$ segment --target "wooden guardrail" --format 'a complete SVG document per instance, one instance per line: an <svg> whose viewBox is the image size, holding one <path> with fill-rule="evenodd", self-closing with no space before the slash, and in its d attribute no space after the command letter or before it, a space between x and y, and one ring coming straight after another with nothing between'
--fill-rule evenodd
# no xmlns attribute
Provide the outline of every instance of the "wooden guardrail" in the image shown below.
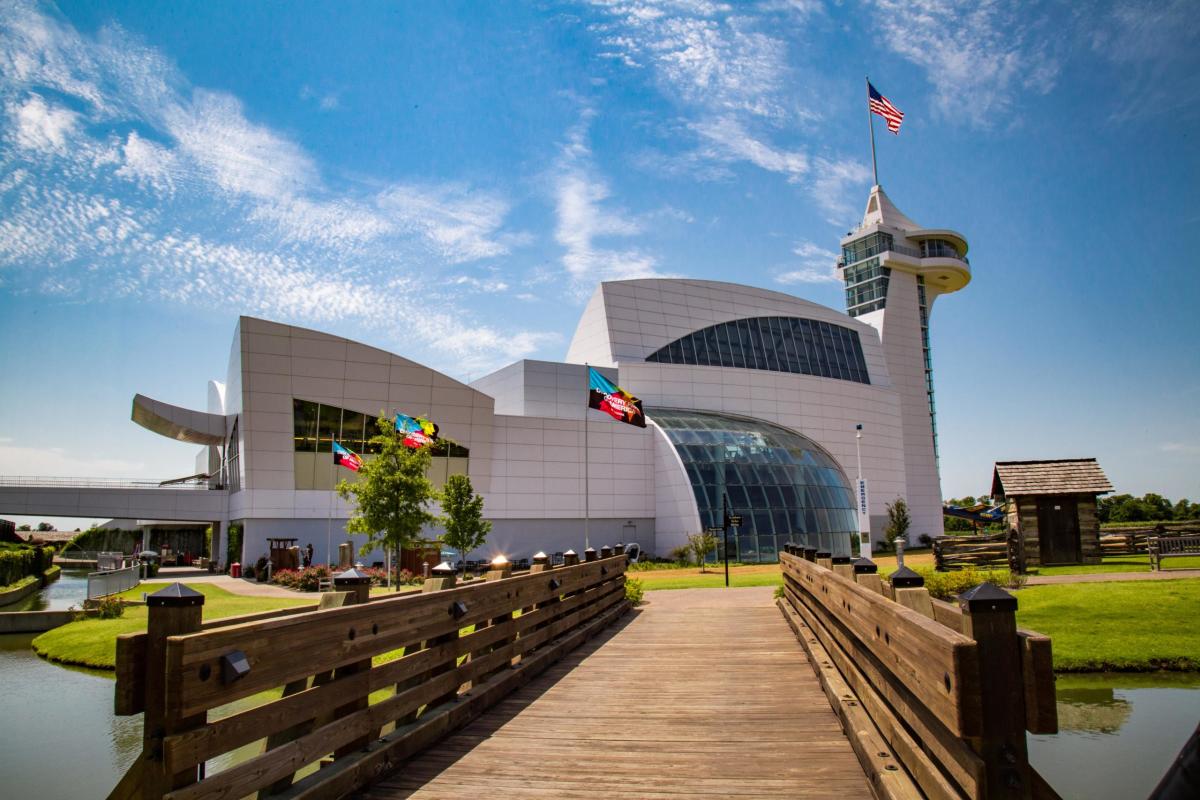
<svg viewBox="0 0 1200 800"><path fill-rule="evenodd" d="M1010 533L1002 533L967 536L943 536L934 540L933 547L936 570L941 571L950 571L970 567L996 567L1013 568L1014 548L1010 540Z"/></svg>
<svg viewBox="0 0 1200 800"><path fill-rule="evenodd" d="M779 606L805 649L877 795L882 799L987 800L1058 797L1029 764L1024 733L1053 733L1058 731L1049 638L1018 629L1015 622L1016 598L987 583L964 594L959 606L932 599L916 572L903 568L884 582L869 559L833 559L829 567L816 561L814 551L790 546L780 556L785 588Z"/></svg>
<svg viewBox="0 0 1200 800"><path fill-rule="evenodd" d="M479 715L625 612L625 558L604 547L599 558L590 548L582 564L573 552L562 567L536 562L528 574L512 577L510 564L493 570L484 579L457 586L452 571L427 580L424 593L369 599L370 578L352 571L335 577L335 592L324 595L319 605L206 622L202 620L203 595L177 583L148 597L148 631L118 638L116 702L117 714L144 712L144 751L110 795L110 800L129 798L239 798L251 795L296 798L336 797L352 791ZM205 764L249 745L260 752L211 774Z"/></svg>
<svg viewBox="0 0 1200 800"><path fill-rule="evenodd" d="M1200 534L1200 521L1183 521L1175 523L1164 523L1154 526L1114 529L1103 529L1100 534L1101 555L1110 556L1147 554L1149 550L1149 539L1156 536L1191 535Z"/></svg>

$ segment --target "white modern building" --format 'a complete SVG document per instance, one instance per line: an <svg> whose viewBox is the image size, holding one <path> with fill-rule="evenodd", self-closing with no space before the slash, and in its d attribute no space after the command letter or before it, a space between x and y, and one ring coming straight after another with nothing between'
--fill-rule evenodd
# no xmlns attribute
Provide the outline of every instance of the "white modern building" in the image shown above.
<svg viewBox="0 0 1200 800"><path fill-rule="evenodd" d="M655 279L604 282L590 297L563 362L521 360L467 385L401 356L329 334L248 317L239 319L224 381L210 381L205 411L178 408L137 395L132 419L151 431L202 447L195 468L206 490L177 490L138 488L111 516L209 521L221 532L236 524L242 531L242 561L252 561L267 550L267 538L286 537L313 544L318 562L342 540L350 508L331 491L337 480L355 475L333 465L331 446L335 440L369 458L373 421L381 414L424 415L440 425L443 441L433 458L432 477L437 485L450 473L465 472L482 495L494 530L480 557L502 551L511 557L629 541L665 556L689 535L721 522L724 504L742 519L730 554L743 560L774 560L777 549L790 540L846 554L859 524L852 487L859 468L855 426L862 424L861 471L868 482L872 538L882 536L886 504L902 496L912 508L912 535L943 533L928 342L928 313L935 296L962 288L969 280L965 239L955 232L921 228L895 209L879 187L873 188L862 226L841 242L849 315L781 292L715 281ZM649 425L639 429L587 408L587 364L642 400ZM9 493L0 487L0 510L15 513Z"/></svg>

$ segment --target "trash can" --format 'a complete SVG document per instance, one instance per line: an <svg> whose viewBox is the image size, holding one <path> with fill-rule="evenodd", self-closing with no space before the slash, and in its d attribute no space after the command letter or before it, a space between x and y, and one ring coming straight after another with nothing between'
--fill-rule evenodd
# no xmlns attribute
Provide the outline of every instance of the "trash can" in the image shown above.
<svg viewBox="0 0 1200 800"><path fill-rule="evenodd" d="M230 565L230 573L231 577L236 578L241 578L241 566L240 562L235 562Z"/></svg>

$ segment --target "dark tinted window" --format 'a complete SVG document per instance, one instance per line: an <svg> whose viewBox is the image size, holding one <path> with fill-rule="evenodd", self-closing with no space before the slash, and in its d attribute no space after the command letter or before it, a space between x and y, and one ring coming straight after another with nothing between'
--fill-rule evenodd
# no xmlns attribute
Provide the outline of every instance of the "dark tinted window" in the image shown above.
<svg viewBox="0 0 1200 800"><path fill-rule="evenodd" d="M744 368L821 376L870 384L858 332L839 325L813 319L786 317L758 317L721 323L692 333L665 346L646 357L649 362Z"/></svg>

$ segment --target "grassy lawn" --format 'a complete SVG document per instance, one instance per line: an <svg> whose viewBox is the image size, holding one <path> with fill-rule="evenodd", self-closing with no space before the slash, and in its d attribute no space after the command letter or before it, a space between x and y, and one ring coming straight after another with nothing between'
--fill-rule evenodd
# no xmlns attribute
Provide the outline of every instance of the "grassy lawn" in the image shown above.
<svg viewBox="0 0 1200 800"><path fill-rule="evenodd" d="M673 569L660 569L629 572L627 577L641 581L646 591L659 590L697 588L715 588L724 586L724 571L721 565L707 567L703 573L695 566ZM782 575L778 564L730 566L730 585L736 587L782 585Z"/></svg>
<svg viewBox="0 0 1200 800"><path fill-rule="evenodd" d="M145 606L127 607L122 617L114 619L85 619L70 623L42 634L33 640L33 649L40 655L54 661L100 669L115 670L115 641L119 634L143 631L147 626L148 610ZM205 620L315 603L318 595L298 595L294 598L253 597L234 594L215 586L195 583L192 587L206 596L203 615ZM120 595L127 599L141 599L142 593L152 593L170 584L164 583L145 583Z"/></svg>
<svg viewBox="0 0 1200 800"><path fill-rule="evenodd" d="M1123 572L1150 572L1149 555L1122 555L1102 557L1102 564L1058 566L1044 566L1030 571L1031 575L1045 576ZM1200 556L1195 557L1185 557L1169 558L1161 562L1168 572L1172 569L1200 569Z"/></svg>
<svg viewBox="0 0 1200 800"><path fill-rule="evenodd" d="M1055 671L1137 671L1161 669L1200 670L1200 627L1195 623L1200 616L1200 579L1183 579L1166 581L1116 582L1027 587L1018 593L1018 624L1048 635L1052 640Z"/></svg>

